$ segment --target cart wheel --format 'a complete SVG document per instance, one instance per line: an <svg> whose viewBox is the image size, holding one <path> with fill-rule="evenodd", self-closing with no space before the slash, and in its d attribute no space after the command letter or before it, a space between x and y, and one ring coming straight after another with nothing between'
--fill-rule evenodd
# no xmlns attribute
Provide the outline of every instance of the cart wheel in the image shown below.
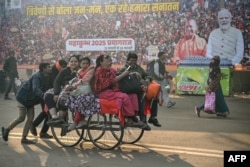
<svg viewBox="0 0 250 167"><path fill-rule="evenodd" d="M88 120L88 125L87 132L88 130L88 135L92 143L98 148L108 150L113 149L118 146L121 142L123 135L123 129L122 127L119 119L113 119L114 117L108 115L110 114L95 114L91 116L90 116ZM107 116L109 116L109 119L107 119Z"/></svg>
<svg viewBox="0 0 250 167"><path fill-rule="evenodd" d="M72 122L74 115L72 114L67 114L65 121L67 123L61 124L60 124L52 126L51 127L52 134L56 141L61 145L67 147L71 147L75 146L82 140L84 133L84 129L76 129L66 133L63 135L62 135L64 128L67 128ZM70 117L67 116L71 115L70 116Z"/></svg>
<svg viewBox="0 0 250 167"><path fill-rule="evenodd" d="M137 127L130 127L125 125L124 130L124 137L123 135L122 143L129 144L133 144L140 140L142 137L144 133L144 130Z"/></svg>
<svg viewBox="0 0 250 167"><path fill-rule="evenodd" d="M87 129L86 128L82 130L84 131L83 135L82 140L87 142L91 142L91 141L88 135Z"/></svg>
<svg viewBox="0 0 250 167"><path fill-rule="evenodd" d="M122 143L129 144L133 144L140 140L144 133L144 130L137 127L129 127L125 125L124 129L123 127L124 134L122 139ZM110 115L110 119L113 119L112 123L113 121L114 123L114 119L119 119L114 115ZM112 133L114 137L116 137L117 140L119 140L119 136L118 136L114 133Z"/></svg>
<svg viewBox="0 0 250 167"><path fill-rule="evenodd" d="M91 141L88 135L87 129L87 125L83 126L85 127L82 127L84 132L83 135L82 140L86 142L91 142ZM88 118L85 118L85 120L88 120Z"/></svg>

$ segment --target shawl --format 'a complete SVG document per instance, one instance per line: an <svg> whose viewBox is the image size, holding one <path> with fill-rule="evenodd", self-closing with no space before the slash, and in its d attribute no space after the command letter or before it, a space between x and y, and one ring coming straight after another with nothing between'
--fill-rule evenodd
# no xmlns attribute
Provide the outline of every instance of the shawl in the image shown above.
<svg viewBox="0 0 250 167"><path fill-rule="evenodd" d="M213 92L217 90L219 88L221 76L221 71L219 65L211 66L210 64L209 73L209 77L207 82L208 86L208 89Z"/></svg>
<svg viewBox="0 0 250 167"><path fill-rule="evenodd" d="M96 68L95 74L94 87L94 91L97 93L99 93L107 89L113 89L114 85L115 87L114 81L116 76L116 72L115 69L112 68L106 69L101 66L100 66Z"/></svg>
<svg viewBox="0 0 250 167"><path fill-rule="evenodd" d="M90 82L91 80L94 76L94 71L95 73L94 69L95 69L93 65L90 65L89 67L84 70L80 69L78 72L78 78L79 80L76 84L76 86L79 86L81 83Z"/></svg>

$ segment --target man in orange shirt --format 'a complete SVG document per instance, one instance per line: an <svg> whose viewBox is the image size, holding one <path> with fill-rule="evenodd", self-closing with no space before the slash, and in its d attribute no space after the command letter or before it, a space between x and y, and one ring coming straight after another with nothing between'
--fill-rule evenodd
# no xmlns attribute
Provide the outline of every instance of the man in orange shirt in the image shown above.
<svg viewBox="0 0 250 167"><path fill-rule="evenodd" d="M197 28L196 20L190 19L186 21L185 27L185 31L184 38L180 39L175 48L174 55L174 60L176 61L185 59L186 56L201 56L205 57L206 51L206 40L200 37L196 34Z"/></svg>

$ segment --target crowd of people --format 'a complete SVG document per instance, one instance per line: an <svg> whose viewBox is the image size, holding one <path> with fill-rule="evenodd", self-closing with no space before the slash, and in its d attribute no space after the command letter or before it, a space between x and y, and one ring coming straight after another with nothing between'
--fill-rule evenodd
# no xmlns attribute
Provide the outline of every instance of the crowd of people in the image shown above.
<svg viewBox="0 0 250 167"><path fill-rule="evenodd" d="M138 54L130 52L127 56L126 62L123 68L118 71L112 67L112 60L110 55L102 54L97 57L95 67L91 62L89 57L83 57L80 55L71 55L67 64L62 60L58 61L53 67L48 63L40 63L38 72L34 74L24 83L16 94L16 98L18 105L19 113L18 117L11 122L7 127L2 127L2 138L7 142L10 131L27 118L23 131L21 142L23 144L34 144L37 142L27 139L29 130L35 137L37 134L36 128L44 119L44 124L40 133L40 138L53 138L47 133L50 125L62 124L61 136L66 135L70 131L87 124L85 118L101 111L101 99L113 101L119 110L117 116L122 115L121 119L124 118L126 126L137 127L148 131L152 129L148 124L152 124L157 127L162 127L157 118L159 105L169 108L175 105L175 102L171 101L168 95L167 89L165 88L168 76L165 69L165 64L166 52L158 52L158 60L154 62L154 75L149 75L138 63ZM215 108L212 113L225 117L230 113L224 98L220 83L221 76L220 67L220 56L214 56L211 60L209 67L209 77L207 83L207 92L215 92L216 97ZM139 87L133 92L126 92L121 89L121 83L125 77L134 78L139 81ZM65 121L66 114L68 110L74 113L73 123L68 126L63 126ZM39 104L41 105L42 112L33 121L35 113L34 106ZM199 107L195 107L196 114L200 117L201 110L204 110L204 103ZM150 84L158 85L159 91L156 92L156 87L149 90ZM87 89L80 90L79 86L85 85L92 85ZM148 94L157 92L149 99ZM146 114L151 114L148 120ZM71 93L78 89L78 93Z"/></svg>
<svg viewBox="0 0 250 167"><path fill-rule="evenodd" d="M48 63L40 63L38 72L32 75L20 88L16 96L19 112L19 116L15 119L6 127L2 127L2 136L5 141L8 141L9 134L12 129L25 120L27 114L27 119L23 131L23 135L21 141L22 144L35 144L35 141L27 139L29 130L35 137L37 133L36 127L44 120L44 124L41 130L40 137L43 138L51 138L52 136L47 134L48 126L64 123L66 114L68 110L69 110L75 114L74 121L70 126L63 127L61 134L63 137L68 132L80 126L86 125L85 117L95 114L101 111L101 104L100 99L105 99L109 101L113 100L120 113L116 115L121 115L125 120L126 126L131 126L141 128L145 130L151 130L150 126L147 123L153 124L154 126L161 127L157 117L159 98L159 93L151 99L146 99L144 94L150 91L144 88L152 82L152 81L144 70L137 64L138 56L134 53L129 53L127 56L127 63L120 71L116 71L112 66L112 60L110 55L104 55L102 54L97 57L95 68L88 57L83 57L80 55L74 55L70 56L67 66L63 68L57 64L52 65L58 69L56 71L52 70L52 66ZM134 74L140 83L140 87L134 92L129 93L121 91L120 84L125 77L132 77ZM40 104L42 109L42 114L40 113L34 121L34 106ZM87 84L91 86L90 91L82 90L76 94L71 93L80 87ZM149 104L152 99L152 103L148 108L151 114L150 118L147 120L145 112L145 104ZM160 59L165 53L161 52L158 56ZM164 103L168 104L169 100Z"/></svg>
<svg viewBox="0 0 250 167"><path fill-rule="evenodd" d="M165 61L167 57L172 57L176 50L175 45L183 36L185 31L192 31L199 35L201 39L196 36L196 39L200 39L204 44L205 39L211 43L209 34L216 26L214 22L216 15L212 12L218 10L215 1L210 1L210 8L202 8L199 5L194 7L194 1L183 1L181 11L166 13L132 14L128 16L120 14L112 15L108 14L98 15L91 15L80 19L81 16L58 16L38 18L28 17L19 20L13 17L19 13L19 11L13 11L9 16L10 20L5 22L1 23L1 32L8 32L6 37L2 33L1 58L5 58L7 50L13 49L19 63L39 64L39 71L29 78L16 94L16 98L18 103L19 116L6 127L2 127L2 137L7 142L9 133L15 126L24 121L26 114L28 118L23 131L22 144L33 144L35 142L27 139L29 129L33 135L37 135L36 128L43 119L47 125L51 125L63 123L68 109L75 113L74 123L71 126L63 128L61 135L66 135L66 133L86 123L85 118L100 111L100 99L114 100L121 115L125 117L126 125L136 126L145 130L152 130L147 123L153 124L155 126L162 127L157 118L158 102L161 106L160 93L164 102L164 107L170 108L176 104L169 97L166 88L167 73L165 67ZM64 44L67 38L116 38L120 36L134 38L136 46L136 51L132 53L121 52L122 56L117 55L115 60L125 66L119 71L112 67L112 55L98 52L92 53L85 53L83 58L80 54L74 54L66 52ZM219 116L228 116L229 110L223 97L220 85L218 81L221 79L219 66L220 62L220 55L213 54L211 61L208 82L208 92L214 91L222 103L223 101L223 106L214 112ZM249 41L246 27L245 17L248 17L244 2L236 2L239 10L247 15L239 15L245 19L241 20L237 17L233 18L228 10L223 10L219 11L219 24L226 22L228 26L231 21L244 35L245 43ZM154 45L158 46L159 50L157 57L153 67L154 71L154 75L148 75L140 65L145 61L143 55L147 55L147 46ZM123 78L135 76L140 80L140 91L130 93L124 92L119 88L120 82ZM157 84L161 89L150 102L145 97L145 88L151 84ZM82 85L92 85L91 92L80 92L78 95L70 93ZM46 54L53 55L49 59L55 62L55 68L57 69L54 74L49 63L41 62ZM40 103L43 111L34 122L34 106ZM44 126L40 133L40 137L45 138L52 138L47 132L48 127ZM230 8L233 14L236 14L234 2L230 1L224 5ZM152 111L150 117L147 121L145 110L146 104L150 104L148 108ZM70 31L67 37L63 38L61 32L62 26ZM195 107L196 114L200 117L200 112L203 108L203 104L201 107ZM117 28L113 23L117 20L122 20L122 24ZM185 39L183 43L187 42L192 33L186 33ZM9 28L14 26L18 27L20 31L16 32ZM222 27L225 32L230 29L232 30L231 26ZM68 64L60 62L59 59L68 59ZM48 121L48 116L44 114L47 107L48 113L51 118ZM91 63L91 58L96 58L95 66ZM6 100L10 100L7 90ZM184 13L189 15L184 19ZM211 82L214 87L210 89Z"/></svg>
<svg viewBox="0 0 250 167"><path fill-rule="evenodd" d="M168 57L173 57L176 44L184 36L186 20L191 19L195 20L197 24L197 29L196 34L207 41L210 33L213 30L218 27L217 22L217 13L220 7L219 1L213 0L203 1L206 3L198 3L198 1L180 1L180 7L179 11L164 12L136 13L96 14L74 15L32 16L26 16L25 6L33 4L37 5L48 4L60 5L58 4L77 5L82 4L91 5L91 2L87 1L82 2L77 0L68 2L60 1L44 1L26 0L22 2L22 9L1 10L0 14L1 18L0 27L0 64L2 64L7 54L8 48L13 48L17 54L17 60L19 64L38 64L44 59L49 59L54 62L59 59L68 57L75 53L65 51L65 44L67 39L84 38L116 38L120 37L131 38L135 39L135 51L138 55L139 63L146 64L148 60L148 52L147 48L150 46L156 46L161 51L166 52ZM241 1L229 0L225 2L224 7L228 8L232 14L232 25L237 28L243 33L245 50L245 55L249 55L250 33L249 35L250 25L249 18L250 14L248 1ZM113 51L109 53L114 61L121 64L125 64L127 53L122 51L118 52ZM83 52L92 59L96 59L100 52ZM62 28L68 31L68 35L62 36ZM121 25L116 25L117 21L120 21ZM159 1L144 1L147 2L161 2ZM103 1L95 1L103 4ZM129 1L131 4L135 1Z"/></svg>

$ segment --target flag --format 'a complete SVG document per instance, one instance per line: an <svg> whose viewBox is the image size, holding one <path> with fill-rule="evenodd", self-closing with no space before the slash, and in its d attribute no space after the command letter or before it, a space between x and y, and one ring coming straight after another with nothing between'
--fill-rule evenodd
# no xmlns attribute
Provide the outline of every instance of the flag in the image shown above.
<svg viewBox="0 0 250 167"><path fill-rule="evenodd" d="M5 8L8 9L19 9L17 8L21 9L21 0L5 0Z"/></svg>
<svg viewBox="0 0 250 167"><path fill-rule="evenodd" d="M62 29L62 37L63 39L67 39L68 35L69 35L69 31L64 27Z"/></svg>
<svg viewBox="0 0 250 167"><path fill-rule="evenodd" d="M85 14L84 13L84 17L87 21L89 19L87 15Z"/></svg>

